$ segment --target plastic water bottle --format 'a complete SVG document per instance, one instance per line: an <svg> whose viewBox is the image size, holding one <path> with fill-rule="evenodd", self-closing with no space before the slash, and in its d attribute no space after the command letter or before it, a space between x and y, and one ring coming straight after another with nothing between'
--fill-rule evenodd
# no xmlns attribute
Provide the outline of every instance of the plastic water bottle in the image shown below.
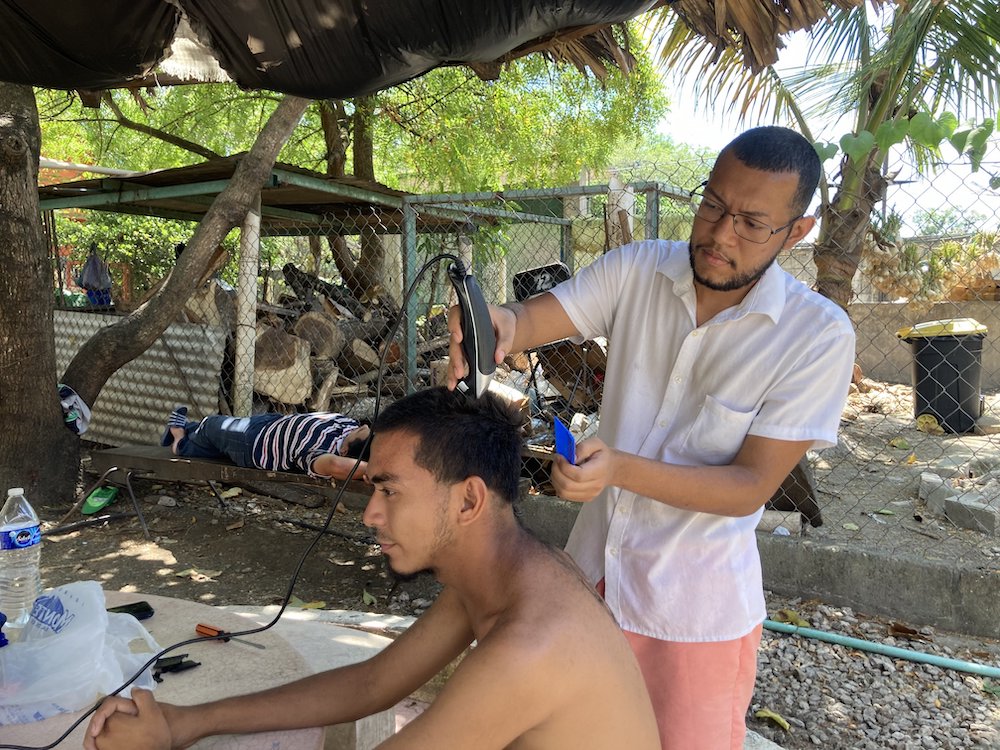
<svg viewBox="0 0 1000 750"><path fill-rule="evenodd" d="M40 566L41 535L39 518L25 497L23 488L13 488L8 491L7 499L0 511L0 611L7 616L6 634L12 641L17 639L22 628L27 624L34 601L41 591Z"/></svg>

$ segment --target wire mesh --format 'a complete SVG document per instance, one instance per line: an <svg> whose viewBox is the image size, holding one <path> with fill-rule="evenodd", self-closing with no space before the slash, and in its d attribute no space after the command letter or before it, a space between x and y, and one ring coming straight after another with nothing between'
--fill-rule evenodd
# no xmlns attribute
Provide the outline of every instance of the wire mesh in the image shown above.
<svg viewBox="0 0 1000 750"><path fill-rule="evenodd" d="M710 163L634 164L600 176L588 185L492 193L407 196L400 211L390 213L355 204L331 215L270 223L266 213L257 231L227 245L234 257L259 244L259 257L240 265L238 257L214 271L188 303L179 324L212 329L225 352L218 363L199 364L212 372L193 406L228 413L335 411L370 418L381 364L384 360L383 398L442 381L447 345L446 311L455 300L442 263L419 271L432 256L448 252L469 262L489 302L504 302L536 293L624 242L652 238L687 240L692 217L686 194L708 176ZM877 210L863 247L842 249L860 258L848 311L857 331L856 371L836 448L809 453L798 474L770 503L788 514L780 524L795 534L887 554L950 561L992 570L1000 568L1000 443L1000 316L998 310L997 200L987 186L974 209L953 203L943 176L970 184L967 166L945 166L937 177L893 192ZM597 429L608 341L561 342L507 358L497 380L523 394L531 444L543 455L552 445L552 418L558 414L582 436ZM191 390L181 368L164 368L151 360L147 368L158 376L114 384L113 415L101 440L126 443L135 433L127 424L149 425L151 405L159 405L163 394ZM96 312L67 271L86 249L63 249L52 254L57 307L74 307L83 316ZM125 314L143 300L120 286L126 275L137 288L155 289L160 280L112 265L114 305L100 313ZM902 338L896 333L919 322L968 319L984 324L985 334L944 333L924 340ZM816 285L815 246L804 244L782 252L776 262L808 286ZM525 477L542 492L550 491L543 459L526 459ZM74 332L62 318L60 336L86 337L85 326ZM414 284L413 299L404 307L403 294ZM391 323L402 313L403 323L393 336ZM171 352L189 339L173 337Z"/></svg>

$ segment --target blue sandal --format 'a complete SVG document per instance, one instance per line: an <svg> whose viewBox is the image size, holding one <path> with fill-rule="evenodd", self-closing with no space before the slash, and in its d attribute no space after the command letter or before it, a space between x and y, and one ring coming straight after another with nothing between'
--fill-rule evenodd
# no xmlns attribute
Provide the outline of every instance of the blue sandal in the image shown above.
<svg viewBox="0 0 1000 750"><path fill-rule="evenodd" d="M172 427L182 427L186 426L188 408L183 405L176 405L168 418L167 425L161 437L161 446L170 446L173 442L173 437L170 431Z"/></svg>

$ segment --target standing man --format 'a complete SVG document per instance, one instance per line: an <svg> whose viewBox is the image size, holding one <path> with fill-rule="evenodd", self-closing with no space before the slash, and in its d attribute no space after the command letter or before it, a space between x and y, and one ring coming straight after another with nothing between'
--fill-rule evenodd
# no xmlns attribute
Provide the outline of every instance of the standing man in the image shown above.
<svg viewBox="0 0 1000 750"><path fill-rule="evenodd" d="M721 151L707 182L691 194L695 213L690 242L642 241L612 251L542 297L490 309L497 334L496 359L560 339L610 339L599 434L577 446L577 466L556 457L551 476L560 497L584 502L566 548L604 596L639 659L657 715L663 749L684 750L742 748L765 607L755 529L764 505L808 448L834 445L852 371L855 333L844 311L791 277L774 262L779 252L804 238L816 221L805 214L820 177L820 162L810 143L790 129L763 126L743 133ZM457 314L451 313L451 385L464 373Z"/></svg>
<svg viewBox="0 0 1000 750"><path fill-rule="evenodd" d="M379 748L573 750L656 750L657 726L638 664L610 613L566 554L545 544L521 526L514 514L521 461L520 416L491 393L474 400L440 387L415 393L390 405L376 418L367 475L375 489L362 518L373 529L391 568L403 576L429 568L444 587L434 604L401 636L373 658L269 690L194 706L159 705L148 692L133 690L133 699L107 698L91 720L84 745L87 750L163 750L186 747L209 735L279 730L341 723L390 708L425 683L474 643L431 706Z"/></svg>

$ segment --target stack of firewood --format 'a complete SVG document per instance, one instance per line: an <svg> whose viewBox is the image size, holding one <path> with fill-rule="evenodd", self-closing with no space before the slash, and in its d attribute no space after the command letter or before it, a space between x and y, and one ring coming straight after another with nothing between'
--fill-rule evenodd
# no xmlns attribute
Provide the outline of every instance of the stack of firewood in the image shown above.
<svg viewBox="0 0 1000 750"><path fill-rule="evenodd" d="M280 411L345 411L364 414L366 407L358 403L373 398L382 365L382 396L401 397L406 389L401 331L390 338L398 309L392 301L382 298L360 301L346 290L288 264L281 271L294 294L280 299L279 304L258 303L254 364L254 391ZM446 315L442 310L417 331L417 388L445 383L449 340ZM185 309L185 320L233 329L235 317L234 291L210 278L191 299ZM491 390L518 406L527 422L528 400L524 390L512 384L514 370L525 369L512 361L498 367Z"/></svg>
<svg viewBox="0 0 1000 750"><path fill-rule="evenodd" d="M388 378L383 377L383 385L390 394L399 394L403 387L398 340L388 340L398 310L391 301L382 298L361 302L343 287L329 283L288 264L283 268L284 278L296 295L278 307L259 309L255 359L255 391L281 404L303 405L312 411L341 410L341 404L372 396L381 361L384 354Z"/></svg>
<svg viewBox="0 0 1000 750"><path fill-rule="evenodd" d="M256 342L254 362L254 390L278 407L305 408L311 411L341 411L345 405L373 396L380 366L384 355L383 393L401 396L405 387L400 333L388 340L398 310L393 302L383 297L361 302L342 286L329 283L288 263L281 271L294 294L282 298L279 304L258 303ZM233 294L210 281L192 299L184 312L188 320L215 325L232 326L234 305ZM425 341L418 332L418 376L429 377L429 365L419 366L447 354L446 326L442 318Z"/></svg>

